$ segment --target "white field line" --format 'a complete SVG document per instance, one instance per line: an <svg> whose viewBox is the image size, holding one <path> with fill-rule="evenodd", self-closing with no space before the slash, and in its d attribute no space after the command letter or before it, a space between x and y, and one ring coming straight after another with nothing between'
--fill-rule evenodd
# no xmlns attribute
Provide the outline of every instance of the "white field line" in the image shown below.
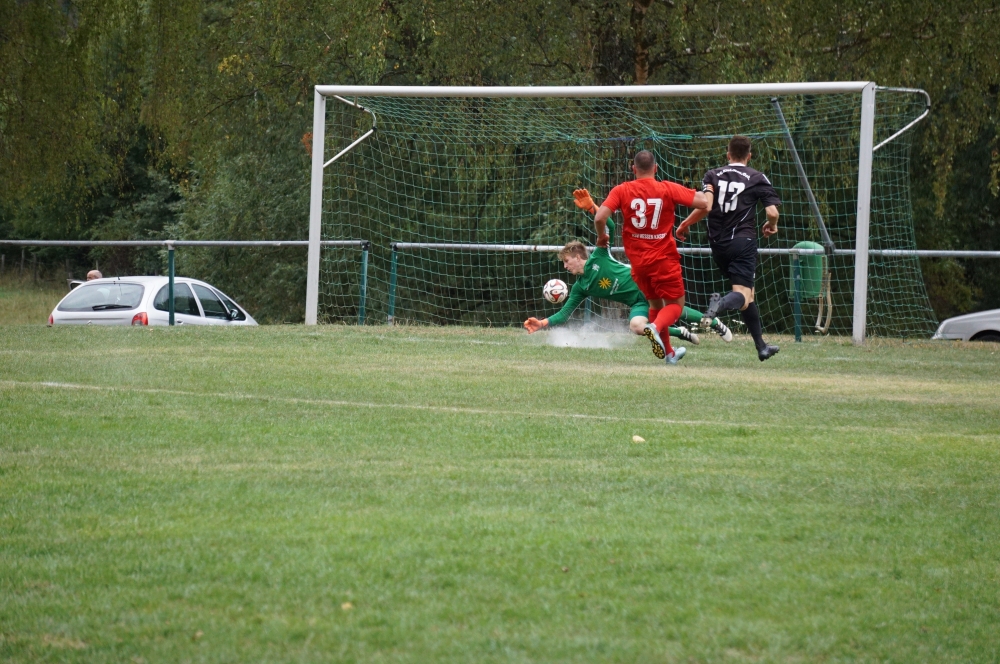
<svg viewBox="0 0 1000 664"><path fill-rule="evenodd" d="M282 403L385 410L399 409L463 414L572 419L623 422L642 422L689 425L736 426L742 425L716 421L671 419L667 418L610 416L577 413L534 411L522 411L451 406L364 402L340 400L271 396L235 393L201 392L156 388L116 387L54 382L31 382L2 380L0 387L41 388L109 392L160 394L202 398L208 397L235 400L249 400Z"/></svg>
<svg viewBox="0 0 1000 664"><path fill-rule="evenodd" d="M0 380L0 388L58 389L87 391L174 395L186 397L240 400L363 409L394 410L410 410L475 415L505 416L635 423L670 424L697 426L721 426L755 428L788 429L872 433L871 427L860 426L816 424L812 425L797 423L791 424L755 421L735 422L626 416L600 415L551 411L523 411L435 405L362 402L356 401L257 395L234 392L202 392L157 388L103 386L44 381L36 382ZM942 435L938 432L896 427L884 427L879 429L880 433L915 435ZM997 440L997 436L986 434L973 434L948 431L947 436L958 438Z"/></svg>

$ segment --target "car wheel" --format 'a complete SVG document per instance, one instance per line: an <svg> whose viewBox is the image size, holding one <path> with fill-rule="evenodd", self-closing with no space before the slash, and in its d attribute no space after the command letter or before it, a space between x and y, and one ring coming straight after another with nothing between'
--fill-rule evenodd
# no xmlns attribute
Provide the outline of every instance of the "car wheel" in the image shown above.
<svg viewBox="0 0 1000 664"><path fill-rule="evenodd" d="M975 341L996 342L1000 343L1000 332L989 331L985 331L977 334L970 339L971 341Z"/></svg>

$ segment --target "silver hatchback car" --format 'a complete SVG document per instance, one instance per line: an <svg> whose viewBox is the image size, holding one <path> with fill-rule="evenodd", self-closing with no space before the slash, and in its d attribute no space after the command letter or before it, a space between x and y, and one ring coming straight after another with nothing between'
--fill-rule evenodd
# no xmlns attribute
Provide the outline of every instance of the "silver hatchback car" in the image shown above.
<svg viewBox="0 0 1000 664"><path fill-rule="evenodd" d="M1000 308L953 317L942 321L932 338L939 339L1000 342Z"/></svg>
<svg viewBox="0 0 1000 664"><path fill-rule="evenodd" d="M48 325L76 324L107 325L169 325L168 277L158 276L129 277L105 278L86 282L78 286L61 300L48 319ZM256 322L245 310L223 293L205 282L188 278L174 278L175 325L229 325L256 326Z"/></svg>

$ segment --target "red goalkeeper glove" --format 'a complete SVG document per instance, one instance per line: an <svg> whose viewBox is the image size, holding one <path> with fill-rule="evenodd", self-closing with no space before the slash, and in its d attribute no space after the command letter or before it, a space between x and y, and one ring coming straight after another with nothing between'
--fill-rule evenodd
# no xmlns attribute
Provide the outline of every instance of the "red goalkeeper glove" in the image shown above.
<svg viewBox="0 0 1000 664"><path fill-rule="evenodd" d="M597 207L587 189L578 189L573 191L574 202L579 208L587 212L596 213Z"/></svg>

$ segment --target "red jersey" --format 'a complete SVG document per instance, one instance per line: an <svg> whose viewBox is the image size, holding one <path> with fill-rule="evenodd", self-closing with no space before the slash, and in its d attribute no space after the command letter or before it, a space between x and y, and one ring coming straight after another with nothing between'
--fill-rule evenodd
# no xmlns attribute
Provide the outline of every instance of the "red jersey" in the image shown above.
<svg viewBox="0 0 1000 664"><path fill-rule="evenodd" d="M602 205L614 211L621 210L623 215L622 233L625 253L633 267L651 265L665 259L680 262L673 234L675 219L675 205L692 206L696 191L675 183L666 181L658 181L653 178L641 178L615 186Z"/></svg>

